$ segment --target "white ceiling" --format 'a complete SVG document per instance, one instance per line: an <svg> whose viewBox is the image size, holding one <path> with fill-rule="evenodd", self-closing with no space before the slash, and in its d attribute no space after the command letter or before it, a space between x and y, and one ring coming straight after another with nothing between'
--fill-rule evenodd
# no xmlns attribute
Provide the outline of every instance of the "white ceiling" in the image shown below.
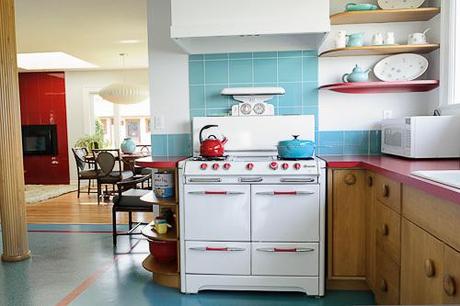
<svg viewBox="0 0 460 306"><path fill-rule="evenodd" d="M118 69L122 67L119 53L126 53L125 62L125 68L148 68L148 60L146 0L16 0L16 25L18 53L62 51L98 66L96 69ZM121 40L139 40L139 43L131 44L120 43Z"/></svg>

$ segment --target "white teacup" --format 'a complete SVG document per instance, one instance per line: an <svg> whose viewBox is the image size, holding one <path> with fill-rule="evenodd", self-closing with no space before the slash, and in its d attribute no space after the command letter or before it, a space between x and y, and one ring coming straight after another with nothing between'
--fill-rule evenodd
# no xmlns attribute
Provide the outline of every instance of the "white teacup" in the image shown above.
<svg viewBox="0 0 460 306"><path fill-rule="evenodd" d="M431 29L427 29L422 33L413 33L409 35L408 40L408 44L411 45L416 45L427 44L427 42L426 33Z"/></svg>
<svg viewBox="0 0 460 306"><path fill-rule="evenodd" d="M384 41L385 45L394 45L395 43L395 36L394 32L390 32L386 33Z"/></svg>
<svg viewBox="0 0 460 306"><path fill-rule="evenodd" d="M376 33L378 34L374 34L372 38L372 45L383 45L384 42L384 38L382 33Z"/></svg>

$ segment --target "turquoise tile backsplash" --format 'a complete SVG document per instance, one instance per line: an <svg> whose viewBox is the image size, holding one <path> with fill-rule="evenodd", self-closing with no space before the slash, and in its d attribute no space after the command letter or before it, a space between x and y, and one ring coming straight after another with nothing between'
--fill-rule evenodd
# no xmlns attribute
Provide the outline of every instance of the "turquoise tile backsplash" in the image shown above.
<svg viewBox="0 0 460 306"><path fill-rule="evenodd" d="M381 155L381 132L377 130L371 130L369 131L319 131L318 142L318 154L321 155Z"/></svg>
<svg viewBox="0 0 460 306"><path fill-rule="evenodd" d="M191 55L189 58L190 116L223 116L228 115L232 105L238 103L230 97L222 97L219 92L226 87L241 87L280 86L286 89L286 94L280 97L276 97L270 101L275 107L275 114L280 115L318 114L318 59L316 51L289 51L285 52L226 53L222 54Z"/></svg>
<svg viewBox="0 0 460 306"><path fill-rule="evenodd" d="M191 155L192 147L191 134L186 133L184 134L170 134L156 135L152 135L152 156L187 156Z"/></svg>
<svg viewBox="0 0 460 306"><path fill-rule="evenodd" d="M238 103L230 97L221 96L220 91L226 87L251 87L280 86L286 89L285 96L275 97L270 101L275 107L275 115L297 115L302 114L315 115L317 128L318 126L318 59L316 51L288 51L286 52L227 53L221 54L189 55L190 117L217 116L224 116L228 115L232 105ZM317 154L324 155L362 154L376 155L380 154L380 131L316 131L318 147ZM192 155L192 142L190 134L169 134L167 135L152 135L152 155L157 156L163 156Z"/></svg>

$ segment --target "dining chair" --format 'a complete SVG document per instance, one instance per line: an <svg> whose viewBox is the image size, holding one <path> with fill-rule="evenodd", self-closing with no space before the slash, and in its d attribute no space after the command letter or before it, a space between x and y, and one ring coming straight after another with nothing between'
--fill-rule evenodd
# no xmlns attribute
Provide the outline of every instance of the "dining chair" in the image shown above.
<svg viewBox="0 0 460 306"><path fill-rule="evenodd" d="M124 171L122 165L122 160L121 155L119 149L101 149L97 150L92 150L95 162L97 174L97 184L98 204L100 204L101 190L102 185L112 185L113 190L115 185L116 184L127 179L132 178L134 175L133 171Z"/></svg>
<svg viewBox="0 0 460 306"><path fill-rule="evenodd" d="M141 232L135 232L138 227L140 226L149 224L147 223L137 221L133 222L132 217L132 212L152 212L153 208L153 204L148 202L142 201L141 197L145 195L151 191L151 188L143 189L144 182L151 179L151 174L148 174L136 179L130 179L117 183L117 194L113 199L112 215L113 237L113 245L117 246L117 236L122 235L137 235ZM128 231L119 233L117 230L117 212L128 212Z"/></svg>
<svg viewBox="0 0 460 306"><path fill-rule="evenodd" d="M77 172L78 184L77 197L80 198L80 191L81 181L88 180L88 189L87 193L90 194L91 192L91 186L92 180L97 180L97 173L94 161L87 160L88 152L87 148L81 147L83 148L71 148L75 159Z"/></svg>

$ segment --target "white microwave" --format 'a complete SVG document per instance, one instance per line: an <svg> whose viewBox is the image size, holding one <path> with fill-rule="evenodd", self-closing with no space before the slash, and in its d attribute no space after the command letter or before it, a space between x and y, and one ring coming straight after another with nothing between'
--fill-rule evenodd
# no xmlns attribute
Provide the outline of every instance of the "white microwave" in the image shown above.
<svg viewBox="0 0 460 306"><path fill-rule="evenodd" d="M460 157L460 116L418 116L416 117L407 117L399 119L390 119L382 121L382 129L381 152L387 154L395 155L410 158L453 158Z"/></svg>

